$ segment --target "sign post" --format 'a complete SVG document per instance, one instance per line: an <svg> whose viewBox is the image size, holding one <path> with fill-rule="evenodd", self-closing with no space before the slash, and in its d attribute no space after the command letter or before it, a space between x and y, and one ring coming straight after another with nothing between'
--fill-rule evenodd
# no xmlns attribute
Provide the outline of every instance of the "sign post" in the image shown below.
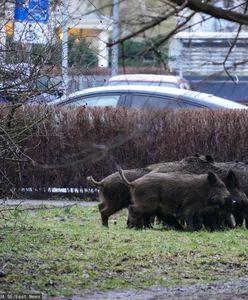
<svg viewBox="0 0 248 300"><path fill-rule="evenodd" d="M119 38L119 0L114 0L113 3L113 17L112 34L112 38L113 42L117 41ZM118 44L114 44L111 49L112 51L111 74L113 76L118 75L118 70L119 52L119 46Z"/></svg>
<svg viewBox="0 0 248 300"><path fill-rule="evenodd" d="M63 7L62 14L62 39L62 73L63 87L63 91L64 95L67 95L68 93L68 80L69 82L68 75L68 24L67 26L68 20L68 1L66 0L62 0L62 9Z"/></svg>

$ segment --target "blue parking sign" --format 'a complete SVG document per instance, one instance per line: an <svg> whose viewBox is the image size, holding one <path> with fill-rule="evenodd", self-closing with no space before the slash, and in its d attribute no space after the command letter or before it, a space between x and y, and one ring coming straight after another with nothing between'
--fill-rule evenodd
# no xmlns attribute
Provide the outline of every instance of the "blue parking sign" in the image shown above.
<svg viewBox="0 0 248 300"><path fill-rule="evenodd" d="M49 15L49 11L48 13L49 7L49 0L15 0L15 21L24 22L40 22L44 23L47 22Z"/></svg>

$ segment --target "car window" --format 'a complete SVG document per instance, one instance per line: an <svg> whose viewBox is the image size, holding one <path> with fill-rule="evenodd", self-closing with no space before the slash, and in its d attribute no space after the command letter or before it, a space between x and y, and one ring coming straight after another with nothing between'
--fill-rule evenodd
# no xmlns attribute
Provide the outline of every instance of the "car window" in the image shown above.
<svg viewBox="0 0 248 300"><path fill-rule="evenodd" d="M189 108L209 108L207 107L211 108L212 107L211 104L207 105L205 105L201 104L188 101L182 100L182 107Z"/></svg>
<svg viewBox="0 0 248 300"><path fill-rule="evenodd" d="M171 98L167 97L163 98L158 96L151 95L153 96L141 95L135 95L131 96L131 107L136 107L140 108L144 107L157 108L177 108L184 107L181 100L177 98Z"/></svg>
<svg viewBox="0 0 248 300"><path fill-rule="evenodd" d="M74 106L101 106L99 107L111 106L116 107L121 95L100 95L98 96L83 96L72 99L68 103L69 105Z"/></svg>
<svg viewBox="0 0 248 300"><path fill-rule="evenodd" d="M201 108L212 107L207 105L202 105L198 103L195 103L191 101L188 101L177 96L173 97L174 96L169 96L161 97L154 95L149 96L145 95L132 95L131 98L130 106L133 107L142 108L146 107L162 109L163 108Z"/></svg>

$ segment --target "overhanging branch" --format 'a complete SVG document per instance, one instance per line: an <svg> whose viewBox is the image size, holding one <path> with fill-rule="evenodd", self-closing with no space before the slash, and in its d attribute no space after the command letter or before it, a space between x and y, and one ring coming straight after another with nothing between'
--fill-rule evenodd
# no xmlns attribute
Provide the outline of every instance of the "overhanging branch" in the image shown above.
<svg viewBox="0 0 248 300"><path fill-rule="evenodd" d="M188 0L185 5L185 0L168 0L171 2L180 6L183 4L188 8L196 12L200 12L208 14L216 18L220 19L224 19L230 21L235 22L242 25L248 25L248 15L236 12L237 11L228 10L203 2L199 0Z"/></svg>
<svg viewBox="0 0 248 300"><path fill-rule="evenodd" d="M107 43L107 47L111 47L117 44L122 43L125 41L130 39L150 29L155 27L160 24L166 20L170 17L182 10L186 7L187 1L183 0L181 5L177 10L173 11L168 14L164 16L155 18L152 22L147 25L143 27L137 31L126 36L115 41L113 41L109 43Z"/></svg>

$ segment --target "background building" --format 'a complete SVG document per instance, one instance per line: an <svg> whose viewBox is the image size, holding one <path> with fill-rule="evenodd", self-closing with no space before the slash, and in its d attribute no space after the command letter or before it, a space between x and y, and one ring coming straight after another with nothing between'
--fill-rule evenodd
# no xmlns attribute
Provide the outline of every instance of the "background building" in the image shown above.
<svg viewBox="0 0 248 300"><path fill-rule="evenodd" d="M169 68L190 80L194 88L198 90L208 92L220 96L235 100L248 102L248 81L247 83L248 73L247 48L248 48L248 32L247 27L243 26L240 32L238 33L239 25L225 20L217 19L201 13L196 13L187 24L183 31L179 32L172 38L169 49ZM231 1L219 0L214 4L220 7L227 9L239 5L242 1ZM190 14L190 10L186 10L182 19L186 17ZM179 18L178 22L182 21Z"/></svg>

